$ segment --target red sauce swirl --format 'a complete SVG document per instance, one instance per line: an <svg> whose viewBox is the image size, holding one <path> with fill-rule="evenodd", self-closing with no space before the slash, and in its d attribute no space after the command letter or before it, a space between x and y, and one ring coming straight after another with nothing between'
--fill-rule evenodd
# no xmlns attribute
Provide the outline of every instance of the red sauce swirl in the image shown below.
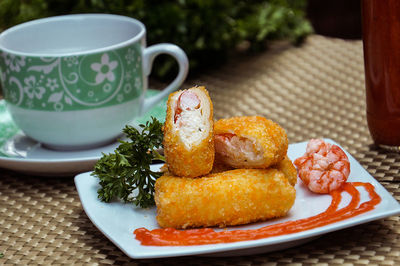
<svg viewBox="0 0 400 266"><path fill-rule="evenodd" d="M134 231L136 239L140 241L142 245L153 246L176 246L199 245L223 243L261 239L269 237L295 233L326 225L353 217L371 210L382 200L376 192L372 184L359 182L353 182L351 183L345 183L341 190L331 191L332 201L329 207L323 212L314 216L302 219L275 224L255 229L244 230L222 231L217 232L210 228L183 230L178 230L171 228L150 230L143 228L139 228ZM368 193L371 199L360 204L360 194L355 186L363 186ZM342 198L341 194L343 190L351 196L351 202L346 206L340 209L338 207Z"/></svg>

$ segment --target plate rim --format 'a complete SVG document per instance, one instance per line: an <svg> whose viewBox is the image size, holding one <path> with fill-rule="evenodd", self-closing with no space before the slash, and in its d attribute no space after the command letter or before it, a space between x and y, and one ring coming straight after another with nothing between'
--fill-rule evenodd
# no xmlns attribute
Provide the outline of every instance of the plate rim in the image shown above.
<svg viewBox="0 0 400 266"><path fill-rule="evenodd" d="M164 248L164 252L155 253L151 251L134 253L130 252L118 243L118 240L103 230L89 213L88 207L82 202L81 193L83 193L80 179L87 179L91 172L82 173L76 176L74 180L85 213L98 230L102 233L125 254L130 258L139 259L161 258L183 256L212 254L214 256L218 256L218 253L224 253L232 251L237 251L255 248L268 247L294 241L300 241L309 238L313 238L339 230L381 219L395 215L400 214L400 204L373 176L369 174L356 159L344 149L342 148L351 159L357 162L360 167L368 177L373 179L367 181L374 185L376 189L383 191L389 198L389 204L396 204L398 205L388 210L366 216L364 214L316 228L296 233L268 238L264 238L256 240L251 240L229 243L189 246L180 246L181 248L173 247L159 247L155 246L152 248L160 249ZM325 141L341 146L334 141L330 139L324 138ZM295 143L290 145L304 145L307 141ZM191 251L192 247L197 247L197 251ZM168 250L168 248L173 248L175 251ZM190 247L188 250L181 247ZM96 177L89 176L94 179ZM146 248L149 246L141 246ZM288 237L292 240L287 240Z"/></svg>

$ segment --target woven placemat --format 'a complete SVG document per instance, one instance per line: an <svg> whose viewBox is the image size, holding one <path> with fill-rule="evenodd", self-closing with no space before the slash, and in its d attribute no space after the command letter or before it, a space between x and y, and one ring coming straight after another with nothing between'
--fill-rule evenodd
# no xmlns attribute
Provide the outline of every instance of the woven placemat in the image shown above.
<svg viewBox="0 0 400 266"><path fill-rule="evenodd" d="M235 115L263 115L281 124L286 130L291 143L318 137L332 138L346 149L378 180L382 183L396 199L400 200L400 155L379 150L372 145L366 124L363 62L361 41L347 41L314 35L309 37L301 47L294 47L285 43L274 44L267 52L249 57L236 58L221 69L206 73L186 83L185 88L195 84L207 86L214 102L215 118L229 117ZM72 178L35 177L0 169L0 251L5 255L0 260L0 264L32 265L37 264L88 264L209 265L273 265L281 263L292 263L298 265L324 264L391 265L400 265L400 218L395 216L328 234L304 245L281 251L244 257L215 258L199 257L189 257L143 260L131 260L95 228L82 209Z"/></svg>

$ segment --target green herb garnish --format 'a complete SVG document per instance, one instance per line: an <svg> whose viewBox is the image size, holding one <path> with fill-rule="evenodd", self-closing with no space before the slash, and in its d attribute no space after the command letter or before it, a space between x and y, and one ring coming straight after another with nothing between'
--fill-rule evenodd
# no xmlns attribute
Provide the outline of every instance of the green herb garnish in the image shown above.
<svg viewBox="0 0 400 266"><path fill-rule="evenodd" d="M120 144L113 153L103 155L98 161L95 166L92 175L100 179L99 183L101 187L98 191L98 198L105 202L109 202L114 199L118 198L126 203L132 203L143 208L146 208L154 205L154 190L155 180L163 174L159 172L150 171L150 166L153 160L161 160L165 161L164 157L157 152L157 149L162 147L163 134L162 129L162 124L156 118L152 117L152 122L147 121L145 125L141 124L142 131L140 132L135 128L131 126L127 126L122 130L131 141L124 141L120 140Z"/></svg>

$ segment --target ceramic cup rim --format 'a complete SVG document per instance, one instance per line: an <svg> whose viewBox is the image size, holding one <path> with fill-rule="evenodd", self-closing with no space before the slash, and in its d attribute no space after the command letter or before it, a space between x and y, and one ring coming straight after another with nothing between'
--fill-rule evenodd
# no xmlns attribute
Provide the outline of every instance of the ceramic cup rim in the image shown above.
<svg viewBox="0 0 400 266"><path fill-rule="evenodd" d="M8 29L0 33L0 51L18 56L33 57L46 57L50 58L61 57L77 56L100 53L125 47L142 39L146 33L146 29L144 24L138 20L130 17L119 15L111 14L89 13L87 14L79 14L63 15L44 18L34 20L19 24ZM111 19L134 24L140 28L140 31L132 37L120 42L102 47L101 48L87 49L80 51L68 52L54 53L32 52L25 52L13 50L3 46L1 40L7 38L8 35L18 31L22 31L31 26L38 26L49 23L64 21L68 21L80 19L89 19L100 19L102 18Z"/></svg>

